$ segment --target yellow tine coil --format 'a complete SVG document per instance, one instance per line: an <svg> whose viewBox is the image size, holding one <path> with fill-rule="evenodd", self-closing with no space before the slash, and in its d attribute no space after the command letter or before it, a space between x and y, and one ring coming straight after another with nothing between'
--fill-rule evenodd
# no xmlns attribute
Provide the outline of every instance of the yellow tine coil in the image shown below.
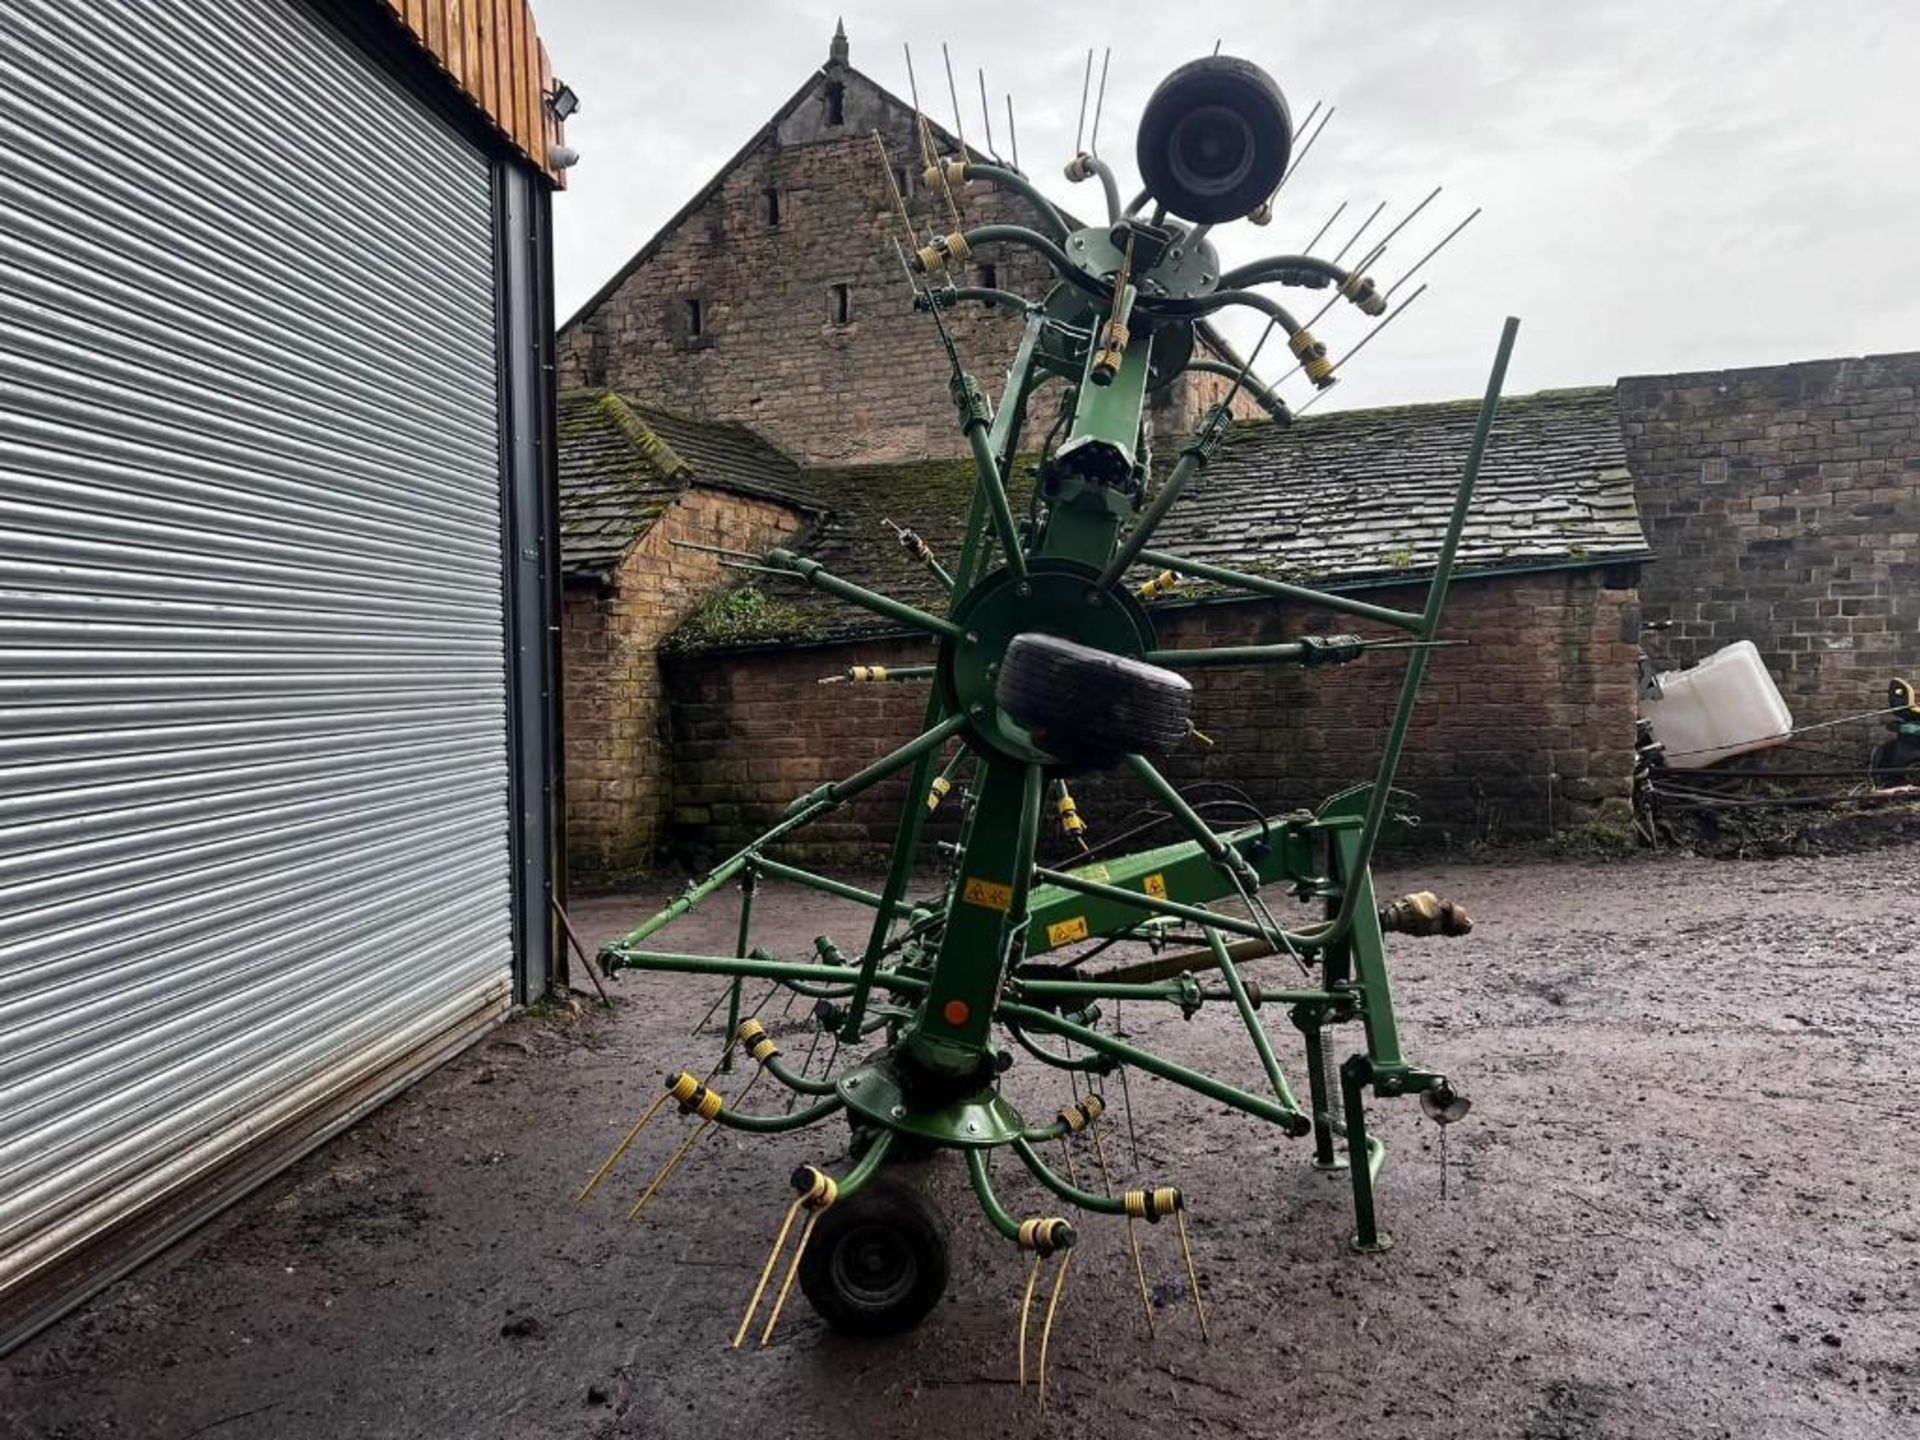
<svg viewBox="0 0 1920 1440"><path fill-rule="evenodd" d="M1023 1393L1027 1384L1026 1356L1027 1352L1027 1337L1031 1304L1040 1270L1046 1257L1036 1252L1028 1272L1021 1307L1018 1334L1019 1363L1018 1372L1019 1387Z"/></svg>
<svg viewBox="0 0 1920 1440"><path fill-rule="evenodd" d="M750 1299L749 1304L731 1343L731 1349L739 1348L757 1310L796 1217L805 1204L804 1194L790 1204Z"/></svg>
<svg viewBox="0 0 1920 1440"><path fill-rule="evenodd" d="M1203 1342L1210 1343L1210 1334L1204 1304L1201 1294L1183 1207L1174 1211L1191 1293Z"/></svg>
<svg viewBox="0 0 1920 1440"><path fill-rule="evenodd" d="M1149 1289L1144 1271L1144 1265L1134 1218L1129 1212L1127 1219L1128 1240L1134 1263L1150 1338L1157 1338L1157 1331Z"/></svg>
<svg viewBox="0 0 1920 1440"><path fill-rule="evenodd" d="M1069 1250L1062 1251L1044 1321L1040 1345L1038 1382L1039 1408L1043 1413L1046 1407L1047 1385L1047 1360L1051 1335L1073 1252Z"/></svg>
<svg viewBox="0 0 1920 1440"><path fill-rule="evenodd" d="M650 1124L671 1096L671 1092L663 1090L656 1098L576 1196L576 1203L584 1202L611 1171L637 1138Z"/></svg>
<svg viewBox="0 0 1920 1440"><path fill-rule="evenodd" d="M715 1124L712 1116L703 1116L702 1123L673 1154L643 1192L626 1217L629 1221L637 1219L661 1188L699 1141ZM746 1098L764 1071L758 1069L742 1087L735 1102L736 1106Z"/></svg>
<svg viewBox="0 0 1920 1440"><path fill-rule="evenodd" d="M803 1230L760 1339L761 1346L767 1346L770 1342L796 1277L802 1259L818 1221L828 1206L823 1205L811 1210L807 1223Z"/></svg>

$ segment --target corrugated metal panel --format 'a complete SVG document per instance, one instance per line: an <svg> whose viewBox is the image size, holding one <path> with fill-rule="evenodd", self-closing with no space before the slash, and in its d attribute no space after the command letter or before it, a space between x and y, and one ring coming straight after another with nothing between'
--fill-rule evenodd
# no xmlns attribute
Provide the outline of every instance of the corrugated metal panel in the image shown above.
<svg viewBox="0 0 1920 1440"><path fill-rule="evenodd" d="M512 975L492 179L486 161L298 5L276 0L150 6L130 0L10 0L0 63L0 1295L113 1224L453 1028L505 1007Z"/></svg>

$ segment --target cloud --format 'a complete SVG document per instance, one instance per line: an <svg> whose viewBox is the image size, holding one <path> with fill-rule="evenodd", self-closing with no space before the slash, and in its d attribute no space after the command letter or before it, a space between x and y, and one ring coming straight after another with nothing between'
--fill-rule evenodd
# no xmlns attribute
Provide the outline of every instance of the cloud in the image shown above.
<svg viewBox="0 0 1920 1440"><path fill-rule="evenodd" d="M1166 69L1214 40L1269 67L1302 115L1316 97L1339 107L1331 126L1287 190L1273 227L1226 226L1214 236L1229 264L1303 244L1343 199L1335 245L1382 199L1388 207L1374 234L1438 183L1446 192L1377 267L1390 280L1476 204L1484 215L1420 276L1433 288L1359 359L1321 409L1476 393L1502 316L1525 319L1513 380L1516 389L1603 382L1623 374L1913 348L1920 343L1920 299L1904 264L1920 219L1912 63L1920 53L1920 8L1902 0L1748 0L1738 7L1627 0L1566 6L1504 0L1441 7L1409 0L1358 6L1326 0L1224 0L1203 11L1134 2L1107 29L1113 44L1100 149L1131 175L1131 120ZM536 0L553 64L583 98L568 135L584 156L556 207L558 304L567 315L625 261L824 60L839 5L745 0L697 6L623 0ZM875 6L844 11L854 64L902 95L908 87L901 42L911 42L923 104L943 123L951 120L939 41L953 51L965 125L979 133L977 65L985 65L1002 149L1005 91L1015 94L1022 161L1052 196L1084 212L1089 199L1059 176L1079 112L1087 33L1078 8L983 0L938 29L930 12ZM1322 328L1338 353L1365 333L1343 306ZM1228 331L1250 345L1259 323L1234 321Z"/></svg>

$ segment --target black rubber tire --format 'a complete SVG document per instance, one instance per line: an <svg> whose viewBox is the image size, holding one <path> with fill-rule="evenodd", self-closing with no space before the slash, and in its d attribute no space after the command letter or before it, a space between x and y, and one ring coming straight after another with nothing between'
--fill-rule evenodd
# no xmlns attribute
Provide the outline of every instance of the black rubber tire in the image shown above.
<svg viewBox="0 0 1920 1440"><path fill-rule="evenodd" d="M1231 56L1207 56L1178 67L1159 84L1142 112L1135 143L1139 171L1151 196L1173 214L1198 223L1222 223L1244 217L1273 195L1286 171L1293 132L1288 105L1277 83L1259 65Z"/></svg>
<svg viewBox="0 0 1920 1440"><path fill-rule="evenodd" d="M1085 766L1109 765L1129 753L1162 754L1188 735L1192 690L1188 680L1172 671L1053 636L1030 631L1015 637L1005 650L996 684L996 700L1013 720L1032 735L1035 744L1064 763Z"/></svg>
<svg viewBox="0 0 1920 1440"><path fill-rule="evenodd" d="M834 1331L854 1337L873 1338L901 1333L920 1323L944 1295L949 1279L947 1228L938 1211L914 1188L882 1173L851 1197L822 1211L800 1265L799 1282L811 1306Z"/></svg>

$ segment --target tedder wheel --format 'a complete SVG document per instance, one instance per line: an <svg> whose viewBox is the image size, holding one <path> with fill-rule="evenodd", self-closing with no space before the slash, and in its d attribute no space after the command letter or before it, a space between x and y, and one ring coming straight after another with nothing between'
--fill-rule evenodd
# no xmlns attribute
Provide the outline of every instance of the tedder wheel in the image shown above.
<svg viewBox="0 0 1920 1440"><path fill-rule="evenodd" d="M1288 106L1277 84L1259 66L1232 56L1209 56L1189 62L1168 74L1148 100L1137 127L1137 162L1150 195L1171 213L1199 223L1218 224L1244 217L1272 196L1286 172L1293 132Z"/></svg>
<svg viewBox="0 0 1920 1440"><path fill-rule="evenodd" d="M923 1320L944 1294L949 1276L946 1226L937 1211L915 1189L882 1174L852 1196L822 1211L801 1263L799 1282L813 1308L832 1329L851 1336L876 1337L904 1332Z"/></svg>
<svg viewBox="0 0 1920 1440"><path fill-rule="evenodd" d="M1163 754L1188 734L1192 690L1188 681L1175 672L1049 635L1030 632L1016 636L1004 652L995 692L998 703L1046 751L1067 763L1099 766L1112 763L1128 753Z"/></svg>

